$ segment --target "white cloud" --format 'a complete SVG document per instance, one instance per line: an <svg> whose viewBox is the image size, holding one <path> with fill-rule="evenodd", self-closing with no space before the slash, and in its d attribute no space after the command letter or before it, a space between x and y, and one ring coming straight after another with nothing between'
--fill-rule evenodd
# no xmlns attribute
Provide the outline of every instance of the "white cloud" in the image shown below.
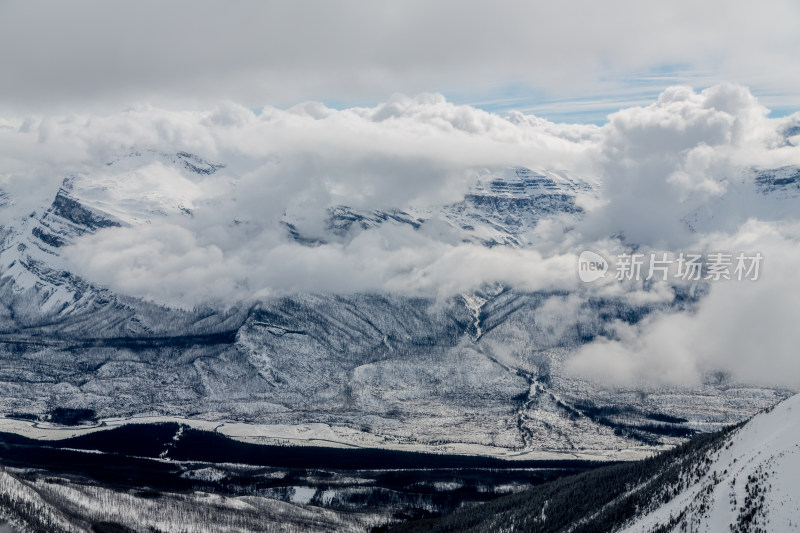
<svg viewBox="0 0 800 533"><path fill-rule="evenodd" d="M800 278L797 274L800 263L800 228L796 224L759 222L752 220L731 235L717 234L706 237L698 245L720 250L762 252L764 259L759 279L755 281L724 281L711 283L709 294L701 300L696 312L656 314L636 325L618 324L613 336L585 346L569 362L570 369L576 374L596 380L619 385L656 385L689 386L700 382L703 372L725 370L738 382L800 388L800 360L797 356L797 347L800 343L800 331L796 326L800 303L794 296L800 292Z"/></svg>
<svg viewBox="0 0 800 533"><path fill-rule="evenodd" d="M471 288L490 278L533 289L574 280L563 258L547 259L535 251L494 250L443 239L433 226L417 232L393 224L311 249L290 242L280 221L285 214L298 215L296 222L305 235L323 234L327 208L342 204L366 210L434 206L460 200L480 168L514 165L582 168L587 146L598 142L599 129L594 126L563 126L530 117L514 116L507 119L466 106L455 106L436 94L409 98L398 95L379 107L336 110L311 102L285 110L267 108L259 115L229 102L209 112L176 112L145 106L111 116L78 115L7 120L0 137L16 150L5 157L21 159L0 180L0 188L9 192L16 204L2 212L10 219L46 209L65 174L85 175L78 196L134 226L104 230L63 251L76 270L89 279L128 294L184 306L211 301L228 302L300 290L348 291L381 289L448 294ZM128 152L169 152L188 151L228 165L211 176L186 176L156 161L143 167L137 158L106 166ZM179 213L178 206L192 209L191 218ZM30 175L47 176L39 184Z"/></svg>
<svg viewBox="0 0 800 533"><path fill-rule="evenodd" d="M94 282L112 287L120 292L183 307L213 302L226 304L300 292L351 292L379 290L425 296L450 296L474 289L489 281L498 281L522 290L563 289L574 287L576 279L573 270L576 256L562 255L546 258L534 250L500 249L491 250L476 244L446 244L422 235L409 227L387 224L380 228L360 233L349 242L307 247L290 242L269 231L232 247L228 241L226 251L215 244L200 244L205 239L176 224L148 225L138 227L112 228L82 239L65 253L78 273L84 273Z"/></svg>
<svg viewBox="0 0 800 533"><path fill-rule="evenodd" d="M724 194L731 182L744 179L743 171L751 167L775 168L800 161L800 153L796 147L786 147L778 127L788 119L768 119L768 112L745 87L724 83L698 93L687 87L678 86L668 89L652 105L623 109L610 116L610 121L603 129L603 140L596 156L596 172L604 180L606 205L590 214L584 226L588 232L598 236L619 232L631 243L672 246L688 244L694 238L682 218L715 197Z"/></svg>
<svg viewBox="0 0 800 533"><path fill-rule="evenodd" d="M120 204L140 203L140 210L165 211L159 197L172 194L193 209L193 217L167 215L146 226L103 231L80 242L70 257L87 277L132 294L191 305L207 298L234 300L242 294L270 294L292 290L351 290L379 288L454 291L494 278L533 287L530 276L541 262L537 253L565 262L587 245L621 231L629 242L674 248L695 240L681 219L704 200L726 192L728 178L748 164L783 164L800 161L797 147L780 145L777 131L787 120L766 119L766 110L744 88L723 84L698 93L682 86L668 90L651 106L620 110L605 127L555 124L518 113L505 118L466 106L455 106L438 95L397 96L373 108L330 109L319 103L305 103L286 110L267 108L259 115L230 102L207 112L174 112L146 106L107 116L77 115L6 120L0 134L8 169L0 183L22 206L14 215L25 216L36 205L46 207L62 175L83 172L98 180L107 162L130 150L189 151L229 165L212 176L191 178L159 173L160 184L145 187L136 172L124 176L138 185L96 185ZM444 204L461 198L479 168L511 165L567 169L576 174L601 177L603 184L600 204L586 203L587 218L565 237L563 222L544 221L537 232L541 243L538 252L488 251L455 243L431 232L385 227L315 249L289 243L279 222L285 213L302 215L296 221L306 235L322 234L326 208L342 204L368 210ZM189 290L181 280L193 280L188 286L224 279L211 293ZM561 284L561 277L538 272L541 277ZM116 165L107 179L120 180ZM333 264L345 275L337 277L330 271Z"/></svg>

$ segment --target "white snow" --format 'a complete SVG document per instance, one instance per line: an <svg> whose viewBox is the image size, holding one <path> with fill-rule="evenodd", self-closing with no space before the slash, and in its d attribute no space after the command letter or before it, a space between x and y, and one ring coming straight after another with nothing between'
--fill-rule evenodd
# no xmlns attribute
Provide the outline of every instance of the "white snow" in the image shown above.
<svg viewBox="0 0 800 533"><path fill-rule="evenodd" d="M261 444L295 446L314 446L344 448L376 448L392 450L494 457L510 460L541 460L574 459L601 461L636 460L650 456L667 447L639 446L617 449L545 450L518 450L494 446L469 443L426 444L415 442L401 442L391 441L382 436L348 427L320 423L306 424L262 424L235 422L224 422L191 418L164 416L144 416L102 419L96 425L72 427L59 426L43 422L36 422L0 417L0 432L7 432L42 440L52 440L63 439L111 429L129 424L177 423L186 426L209 431L214 431L240 441Z"/></svg>
<svg viewBox="0 0 800 533"><path fill-rule="evenodd" d="M305 505L309 503L316 493L316 489L311 487L301 486L293 487L293 493L291 497L292 503L301 504Z"/></svg>
<svg viewBox="0 0 800 533"><path fill-rule="evenodd" d="M800 531L800 395L796 395L775 406L771 411L758 415L732 434L723 448L712 454L710 467L704 476L666 504L638 519L623 531L630 532L648 532L658 525L667 523L669 518L685 513L684 518L674 530L715 533L730 531L744 513L753 508L755 518L749 527L757 525L768 531L781 532ZM750 501L755 505L748 505L746 501L746 489L756 496Z"/></svg>

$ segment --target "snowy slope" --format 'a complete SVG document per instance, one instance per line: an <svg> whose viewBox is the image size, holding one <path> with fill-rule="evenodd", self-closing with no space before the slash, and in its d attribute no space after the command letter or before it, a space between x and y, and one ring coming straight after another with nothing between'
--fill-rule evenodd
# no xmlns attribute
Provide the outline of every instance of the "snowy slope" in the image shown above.
<svg viewBox="0 0 800 533"><path fill-rule="evenodd" d="M628 532L673 531L714 532L732 531L736 532L761 531L787 532L800 530L800 395L796 395L775 406L771 411L757 415L730 436L722 448L708 455L703 466L704 474L667 503L637 519L635 523L622 530ZM668 529L657 529L668 524Z"/></svg>

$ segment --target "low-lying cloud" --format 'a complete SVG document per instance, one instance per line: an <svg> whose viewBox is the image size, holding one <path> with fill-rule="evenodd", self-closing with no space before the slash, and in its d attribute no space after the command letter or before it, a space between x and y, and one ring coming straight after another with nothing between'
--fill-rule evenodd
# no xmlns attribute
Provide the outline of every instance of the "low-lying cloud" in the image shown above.
<svg viewBox="0 0 800 533"><path fill-rule="evenodd" d="M618 323L611 337L602 339L585 346L569 361L569 367L575 373L592 380L624 386L634 384L647 387L654 385L690 386L700 384L704 375L717 370L725 370L737 382L800 388L800 359L798 355L800 332L796 325L800 312L798 266L800 262L800 227L795 223L768 223L753 220L746 223L734 235L717 235L704 239L706 244L725 250L757 249L764 255L763 268L757 281L722 281L710 283L709 294L702 299L696 311L679 313L675 312L654 314L636 325Z"/></svg>
<svg viewBox="0 0 800 533"><path fill-rule="evenodd" d="M2 209L5 225L47 207L66 173L111 180L94 191L130 202L137 214L124 227L104 229L80 238L63 252L71 268L89 280L127 294L182 307L211 303L225 305L299 291L388 291L449 297L495 281L524 290L579 288L660 300L671 297L670 288L599 284L596 290L581 286L575 271L578 253L588 248L610 253L639 246L676 251L724 249L762 251L766 264L763 279L751 284L715 284L694 313L655 315L639 325L619 325L614 336L587 346L572 362L575 373L618 382L691 383L707 369L724 366L740 379L798 375L791 348L797 345L792 323L800 314L792 299L795 289L791 272L797 240L791 198L780 199L782 210L757 195L751 169L800 164L799 139L790 136L800 116L773 119L745 87L722 84L698 93L687 87L670 88L649 106L620 110L605 126L556 124L519 113L501 116L449 103L439 95L398 96L374 108L333 109L310 102L289 109L265 108L259 113L229 102L207 112L175 112L146 106L111 116L28 117L0 119L0 186L14 203ZM554 217L539 222L534 248L487 247L461 241L458 232L434 220L417 229L391 221L367 230L350 232L311 247L292 241L282 221L289 216L306 236L324 235L327 209L344 204L361 211L414 208L423 213L462 199L481 169L512 166L558 169L599 184L596 195L581 198L582 220ZM115 185L107 163L133 151L190 152L225 167L210 175L179 176L161 168L161 184L146 191ZM128 171L117 180L136 180L137 173Z"/></svg>

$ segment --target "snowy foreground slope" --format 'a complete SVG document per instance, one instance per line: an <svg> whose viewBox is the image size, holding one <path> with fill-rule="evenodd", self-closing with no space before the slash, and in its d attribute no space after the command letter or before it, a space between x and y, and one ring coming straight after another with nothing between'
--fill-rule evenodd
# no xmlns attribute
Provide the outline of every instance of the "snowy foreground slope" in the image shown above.
<svg viewBox="0 0 800 533"><path fill-rule="evenodd" d="M756 416L726 439L723 448L708 453L702 466L703 475L681 491L672 500L637 518L633 524L623 530L627 532L641 532L658 531L658 526L669 525L678 531L708 532L727 531L764 531L787 532L800 530L800 395L796 395L778 404L774 409Z"/></svg>
<svg viewBox="0 0 800 533"><path fill-rule="evenodd" d="M800 530L800 395L796 395L740 425L713 435L705 435L669 451L639 462L611 466L553 482L430 522L409 523L399 527L400 531L617 531L644 533L691 532L789 532Z"/></svg>

